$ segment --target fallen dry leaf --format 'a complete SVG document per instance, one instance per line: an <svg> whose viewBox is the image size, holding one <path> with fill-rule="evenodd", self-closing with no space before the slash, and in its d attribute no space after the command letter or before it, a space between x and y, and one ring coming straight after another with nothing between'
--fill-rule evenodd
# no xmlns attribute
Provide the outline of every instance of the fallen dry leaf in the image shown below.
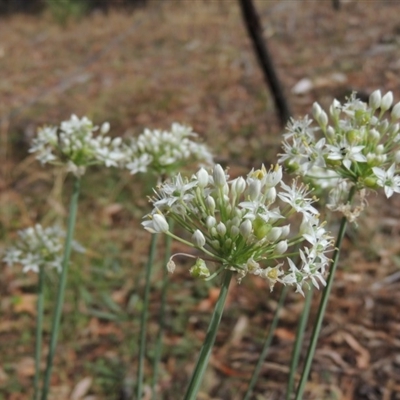
<svg viewBox="0 0 400 400"><path fill-rule="evenodd" d="M25 312L30 314L34 316L36 315L36 307L37 295L33 294L22 294L18 296L17 296L15 301L13 305L13 310L17 313L21 313Z"/></svg>
<svg viewBox="0 0 400 400"><path fill-rule="evenodd" d="M70 399L71 400L79 400L84 396L85 396L90 389L91 385L92 385L93 379L92 377L85 377L76 384L71 394Z"/></svg>

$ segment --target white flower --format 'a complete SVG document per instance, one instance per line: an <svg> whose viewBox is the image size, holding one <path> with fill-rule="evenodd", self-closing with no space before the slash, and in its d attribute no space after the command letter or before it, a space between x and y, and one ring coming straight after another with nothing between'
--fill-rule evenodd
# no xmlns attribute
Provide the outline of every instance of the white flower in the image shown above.
<svg viewBox="0 0 400 400"><path fill-rule="evenodd" d="M58 225L45 228L38 224L24 230L18 231L19 238L15 245L6 250L3 260L9 267L18 264L23 265L23 272L33 271L38 273L40 268L55 268L61 272L62 260L62 252L64 243L65 233ZM72 242L72 250L80 252L85 252L84 248L76 242Z"/></svg>
<svg viewBox="0 0 400 400"><path fill-rule="evenodd" d="M396 169L395 164L392 164L388 170L386 171L381 168L376 167L372 168L373 171L377 178L378 178L377 183L379 186L383 187L387 198L391 197L394 192L400 193L400 176L395 174Z"/></svg>
<svg viewBox="0 0 400 400"><path fill-rule="evenodd" d="M103 165L107 166L120 167L124 166L125 160L127 155L122 144L122 140L118 138L113 139L104 135L109 129L109 123L103 123L100 134L96 136L94 134L98 128L86 117L79 119L76 115L72 115L69 120L61 122L60 127L45 127L39 130L36 138L33 139L31 147L29 151L36 154L36 158L43 164L50 163L58 165L66 165L67 171L79 176L83 175L87 167L93 165Z"/></svg>
<svg viewBox="0 0 400 400"><path fill-rule="evenodd" d="M298 285L298 281L293 276L293 271L284 271L282 262L277 265L293 245L306 240L313 251L305 252L311 264L317 257L322 269L328 261L324 254L331 245L329 238L318 219L316 210L312 205L313 199L307 197L308 191L305 186L298 187L294 181L290 188L281 181L282 175L281 168L275 166L268 173L264 166L256 170L252 169L245 180L242 176L229 182L221 166L217 164L211 172L205 169L201 169L189 179L178 174L165 182L155 190L155 195L151 200L155 209L148 215L142 225L150 232L163 232L187 245L206 253L207 259L221 266L215 275L224 269L236 271L239 281L247 274L254 274L268 280L272 289L275 282ZM298 211L311 220L313 225L302 232L293 231L287 219ZM170 233L165 218L166 214L191 237L190 241ZM191 269L192 275L205 277L210 275L208 268L201 263ZM301 275L304 281L311 279L313 272L308 270ZM278 196L292 207L281 206L275 201Z"/></svg>
<svg viewBox="0 0 400 400"><path fill-rule="evenodd" d="M281 182L281 186L285 191L277 195L283 201L291 205L292 208L299 212L314 215L319 213L316 208L311 205L313 203L313 199L306 197L310 192L307 186L299 185L298 187L295 181L293 181L292 186L288 186L283 182Z"/></svg>
<svg viewBox="0 0 400 400"><path fill-rule="evenodd" d="M194 162L209 165L213 165L212 156L205 145L196 142L191 139L197 137L197 134L193 132L191 127L185 126L174 122L171 127L170 131L166 131L145 129L143 133L136 138L132 138L129 145L126 150L127 154L127 167L132 173L143 172L136 167L135 159L139 159L145 155L148 162L146 167L154 172L158 175L171 175L183 165Z"/></svg>
<svg viewBox="0 0 400 400"><path fill-rule="evenodd" d="M352 162L367 162L366 156L362 154L362 150L364 149L365 145L356 146L350 145L344 138L339 144L335 145L327 145L327 148L329 151L327 158L331 160L342 160L343 164L347 169L351 169Z"/></svg>

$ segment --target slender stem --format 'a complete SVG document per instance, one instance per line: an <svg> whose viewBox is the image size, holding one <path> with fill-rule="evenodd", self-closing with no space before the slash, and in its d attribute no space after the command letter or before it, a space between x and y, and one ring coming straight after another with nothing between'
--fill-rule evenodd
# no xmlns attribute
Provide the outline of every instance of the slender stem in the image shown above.
<svg viewBox="0 0 400 400"><path fill-rule="evenodd" d="M300 400L303 398L303 394L310 371L312 362L321 328L324 315L327 305L329 297L333 284L334 277L337 267L342 243L347 226L347 220L345 216L341 218L341 223L335 245L335 249L327 281L327 284L322 294L321 302L320 302L314 327L303 370L296 394L295 400ZM348 200L350 204L356 191L355 185L353 186L349 194Z"/></svg>
<svg viewBox="0 0 400 400"><path fill-rule="evenodd" d="M311 307L311 302L313 295L313 286L311 286L307 292L304 306L302 314L299 323L298 329L296 334L296 338L292 354L291 361L290 370L287 388L286 396L286 400L290 400L291 396L294 386L295 376L299 360L303 339Z"/></svg>
<svg viewBox="0 0 400 400"><path fill-rule="evenodd" d="M259 358L255 368L247 390L245 396L243 400L248 400L251 396L255 385L258 379L261 369L266 357L274 335L279 319L279 315L281 308L282 308L288 292L288 287L284 286L281 291L280 298L269 330L267 335Z"/></svg>
<svg viewBox="0 0 400 400"><path fill-rule="evenodd" d="M34 388L34 400L39 400L39 387L40 371L40 367L42 344L43 325L44 295L44 268L43 266L39 268L39 272L37 294L37 306L36 329L35 357L35 365Z"/></svg>
<svg viewBox="0 0 400 400"><path fill-rule="evenodd" d="M52 370L53 363L57 342L58 335L60 324L66 284L67 279L67 275L74 231L75 227L76 218L80 188L80 178L76 177L74 183L73 191L70 202L69 216L64 251L62 266L59 283L58 292L53 320L49 351L47 359L42 395L41 399L46 400L48 395L49 386Z"/></svg>
<svg viewBox="0 0 400 400"><path fill-rule="evenodd" d="M151 240L148 261L146 266L145 287L144 297L143 304L143 308L141 316L141 322L139 342L139 360L137 380L137 394L136 398L139 400L142 398L143 387L144 367L144 361L146 350L146 340L148 312L149 304L151 280L152 269L156 252L156 247L158 236L157 234L153 234Z"/></svg>
<svg viewBox="0 0 400 400"><path fill-rule="evenodd" d="M233 272L229 270L226 270L223 275L223 280L218 299L215 306L204 342L200 351L198 359L187 390L183 400L196 400L203 376L207 366L215 340L221 319Z"/></svg>
<svg viewBox="0 0 400 400"><path fill-rule="evenodd" d="M161 358L163 343L162 341L165 327L165 315L167 295L167 291L169 284L169 280L168 271L165 265L168 263L171 253L172 236L166 235L165 250L164 261L162 271L163 269L163 276L161 297L161 301L159 319L159 330L156 343L155 353L153 365L153 377L151 386L152 392L152 400L156 400L156 392L155 387L157 383L158 379L159 366ZM170 231L173 231L174 220L173 222L172 218L169 222Z"/></svg>

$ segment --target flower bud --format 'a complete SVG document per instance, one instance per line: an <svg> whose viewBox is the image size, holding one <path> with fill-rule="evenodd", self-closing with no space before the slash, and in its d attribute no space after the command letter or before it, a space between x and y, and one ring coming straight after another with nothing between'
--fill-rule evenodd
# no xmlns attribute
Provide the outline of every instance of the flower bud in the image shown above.
<svg viewBox="0 0 400 400"><path fill-rule="evenodd" d="M240 196L244 191L246 187L246 183L243 177L239 177L232 182L232 190L233 194L236 194L236 196Z"/></svg>
<svg viewBox="0 0 400 400"><path fill-rule="evenodd" d="M192 240L195 246L202 248L205 245L206 241L204 236L202 232L198 229L193 233L192 238Z"/></svg>
<svg viewBox="0 0 400 400"><path fill-rule="evenodd" d="M326 134L327 138L334 139L336 135L335 130L333 127L329 126L327 129Z"/></svg>
<svg viewBox="0 0 400 400"><path fill-rule="evenodd" d="M208 196L205 201L207 207L211 214L213 214L215 210L215 206L216 207L214 198L210 196Z"/></svg>
<svg viewBox="0 0 400 400"><path fill-rule="evenodd" d="M380 139L380 133L375 129L371 129L368 133L368 140L372 142L378 142Z"/></svg>
<svg viewBox="0 0 400 400"><path fill-rule="evenodd" d="M209 230L215 226L216 225L216 221L215 217L211 216L208 216L206 220L206 225Z"/></svg>
<svg viewBox="0 0 400 400"><path fill-rule="evenodd" d="M200 168L198 172L196 174L198 182L198 186L202 188L203 188L208 185L208 180L209 176L207 171L203 168Z"/></svg>
<svg viewBox="0 0 400 400"><path fill-rule="evenodd" d="M221 222L217 225L216 229L218 233L220 236L224 236L226 233L226 229L227 231L225 224L222 222Z"/></svg>
<svg viewBox="0 0 400 400"><path fill-rule="evenodd" d="M387 159L387 155L385 154L380 154L377 156L377 160L379 164L381 164L385 163Z"/></svg>
<svg viewBox="0 0 400 400"><path fill-rule="evenodd" d="M241 234L244 238L246 238L251 234L252 230L252 224L250 220L248 218L241 223L239 230Z"/></svg>
<svg viewBox="0 0 400 400"><path fill-rule="evenodd" d="M321 127L321 128L325 129L325 128L328 124L328 117L324 110L321 110L321 112L317 121Z"/></svg>
<svg viewBox="0 0 400 400"><path fill-rule="evenodd" d="M340 109L341 105L339 101L335 99L334 99L329 109L329 112L331 116L334 120L337 120L340 114Z"/></svg>
<svg viewBox="0 0 400 400"><path fill-rule="evenodd" d="M219 188L223 188L226 183L226 178L225 173L221 165L217 164L216 164L213 171L213 177L215 186Z"/></svg>
<svg viewBox="0 0 400 400"><path fill-rule="evenodd" d="M217 250L220 249L220 244L218 240L215 240L211 241L211 244L213 248Z"/></svg>
<svg viewBox="0 0 400 400"><path fill-rule="evenodd" d="M206 265L206 264L203 259L198 258L194 266L190 268L190 272L193 277L198 278L204 279L210 276L210 272Z"/></svg>
<svg viewBox="0 0 400 400"><path fill-rule="evenodd" d="M248 188L248 195L252 201L256 200L260 194L261 188L261 181L257 180L253 180L250 184Z"/></svg>
<svg viewBox="0 0 400 400"><path fill-rule="evenodd" d="M369 106L374 110L378 109L380 107L382 98L380 90L375 90L369 97Z"/></svg>
<svg viewBox="0 0 400 400"><path fill-rule="evenodd" d="M150 215L150 220L149 220L142 222L142 224L146 230L152 233L165 233L169 231L169 227L168 223L165 218L162 214L161 214L156 213L151 216Z"/></svg>
<svg viewBox="0 0 400 400"><path fill-rule="evenodd" d="M283 254L287 251L288 247L288 245L287 240L282 240L275 246L274 253L278 255L282 255Z"/></svg>
<svg viewBox="0 0 400 400"><path fill-rule="evenodd" d="M386 133L386 132L389 127L389 123L387 119L384 119L384 120L380 122L379 126L379 130L381 133L382 134Z"/></svg>
<svg viewBox="0 0 400 400"><path fill-rule="evenodd" d="M122 141L122 138L121 137L117 137L112 140L112 145L113 147L117 147L121 145Z"/></svg>
<svg viewBox="0 0 400 400"><path fill-rule="evenodd" d="M282 232L281 237L282 239L287 238L290 233L290 224L289 224L287 225L286 225L282 227L280 228L282 228Z"/></svg>
<svg viewBox="0 0 400 400"><path fill-rule="evenodd" d="M320 106L317 102L314 102L312 106L312 114L316 121L317 120L318 122L322 110Z"/></svg>
<svg viewBox="0 0 400 400"><path fill-rule="evenodd" d="M396 151L394 155L394 161L396 164L400 164L400 150L398 151Z"/></svg>
<svg viewBox="0 0 400 400"><path fill-rule="evenodd" d="M272 187L268 189L265 194L265 200L267 204L272 204L276 199L277 192L275 188L276 187Z"/></svg>
<svg viewBox="0 0 400 400"><path fill-rule="evenodd" d="M273 227L270 231L267 236L267 240L270 242L276 242L280 237L282 233L282 228L278 227Z"/></svg>
<svg viewBox="0 0 400 400"><path fill-rule="evenodd" d="M232 226L230 230L230 236L234 238L238 235L240 231L239 229L240 228L236 226Z"/></svg>
<svg viewBox="0 0 400 400"><path fill-rule="evenodd" d="M388 133L390 137L396 135L399 130L400 126L399 123L398 123L391 125L391 126L388 132Z"/></svg>
<svg viewBox="0 0 400 400"><path fill-rule="evenodd" d="M387 92L382 98L381 103L381 108L382 112L384 112L388 110L391 106L393 101L393 95L391 91Z"/></svg>
<svg viewBox="0 0 400 400"><path fill-rule="evenodd" d="M109 122L105 122L101 125L100 132L102 135L108 133L110 129L110 125Z"/></svg>
<svg viewBox="0 0 400 400"><path fill-rule="evenodd" d="M376 153L379 154L383 154L384 150L384 146L383 144L379 144L376 148Z"/></svg>
<svg viewBox="0 0 400 400"><path fill-rule="evenodd" d="M396 120L400 119L400 102L398 102L393 108L391 114L391 116L392 120Z"/></svg>

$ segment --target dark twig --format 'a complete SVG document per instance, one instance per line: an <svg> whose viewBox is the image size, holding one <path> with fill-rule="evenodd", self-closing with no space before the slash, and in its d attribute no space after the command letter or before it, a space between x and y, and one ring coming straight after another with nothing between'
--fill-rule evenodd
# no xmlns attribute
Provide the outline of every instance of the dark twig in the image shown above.
<svg viewBox="0 0 400 400"><path fill-rule="evenodd" d="M332 4L334 9L338 11L340 8L340 0L332 0Z"/></svg>
<svg viewBox="0 0 400 400"><path fill-rule="evenodd" d="M283 89L280 83L273 64L272 59L267 48L266 42L263 36L263 32L259 17L252 1L253 0L239 0L240 5L243 17L248 33L251 37L256 54L264 75L264 78L272 93L282 126L284 126L290 117L291 113L287 102L284 95Z"/></svg>

